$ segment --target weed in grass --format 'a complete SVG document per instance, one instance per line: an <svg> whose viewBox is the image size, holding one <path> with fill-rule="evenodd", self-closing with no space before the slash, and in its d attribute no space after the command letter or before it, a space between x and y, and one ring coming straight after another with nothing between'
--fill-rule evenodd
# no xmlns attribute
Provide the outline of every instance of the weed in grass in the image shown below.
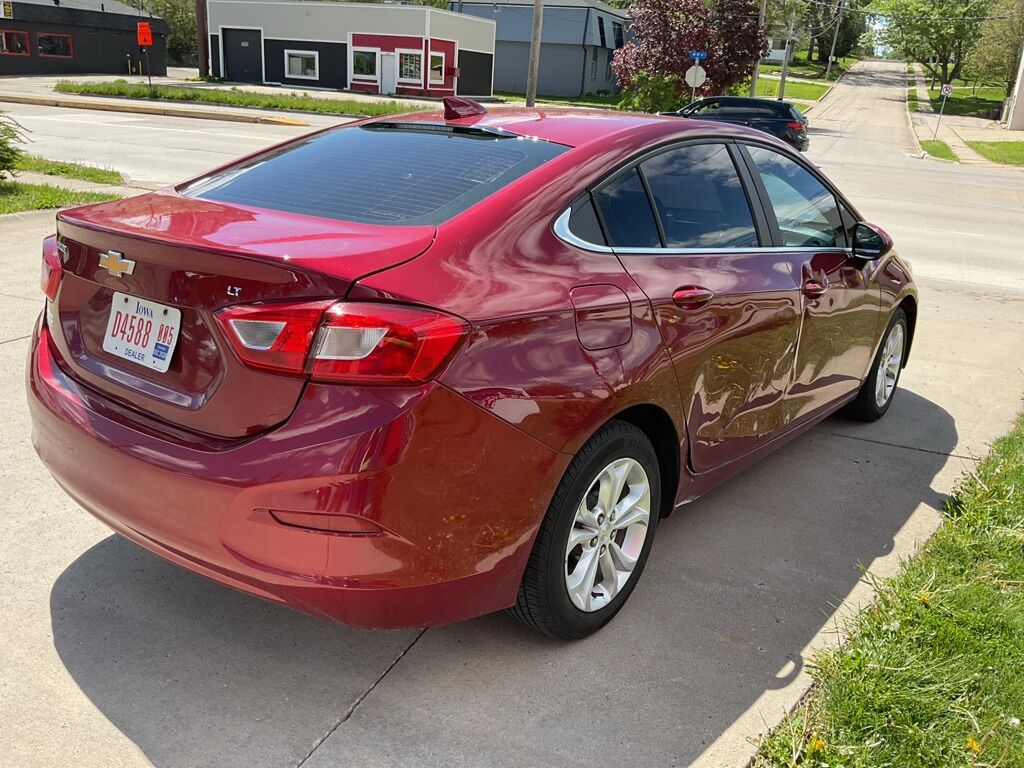
<svg viewBox="0 0 1024 768"><path fill-rule="evenodd" d="M2 181L0 185L0 215L24 211L65 207L118 199L119 196L101 193L74 191L46 185L27 184L18 182Z"/></svg>
<svg viewBox="0 0 1024 768"><path fill-rule="evenodd" d="M117 185L122 184L122 175L116 171L78 164L53 161L34 155L22 155L16 165L16 170L83 180L100 184Z"/></svg>

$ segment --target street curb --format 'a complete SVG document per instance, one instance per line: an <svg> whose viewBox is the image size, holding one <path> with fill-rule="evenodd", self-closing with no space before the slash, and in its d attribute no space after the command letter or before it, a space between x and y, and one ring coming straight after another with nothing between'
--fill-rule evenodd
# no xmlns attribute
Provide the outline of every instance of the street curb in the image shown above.
<svg viewBox="0 0 1024 768"><path fill-rule="evenodd" d="M0 93L0 102L118 112L238 122L293 126L309 126L308 122L296 118L270 116L232 112L219 112L207 110L186 108L171 108L125 99L123 103L114 103L95 101L88 97L81 99L58 97L39 97ZM102 97L115 99L122 97ZM347 117L339 114L338 117Z"/></svg>

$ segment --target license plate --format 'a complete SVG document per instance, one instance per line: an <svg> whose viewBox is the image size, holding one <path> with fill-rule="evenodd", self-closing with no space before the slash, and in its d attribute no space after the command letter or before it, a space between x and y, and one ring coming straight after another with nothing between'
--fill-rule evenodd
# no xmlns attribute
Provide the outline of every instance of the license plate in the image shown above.
<svg viewBox="0 0 1024 768"><path fill-rule="evenodd" d="M154 302L137 298L121 293L114 293L107 327L102 346L105 351L118 357L159 372L167 372L178 339L181 317L180 310Z"/></svg>

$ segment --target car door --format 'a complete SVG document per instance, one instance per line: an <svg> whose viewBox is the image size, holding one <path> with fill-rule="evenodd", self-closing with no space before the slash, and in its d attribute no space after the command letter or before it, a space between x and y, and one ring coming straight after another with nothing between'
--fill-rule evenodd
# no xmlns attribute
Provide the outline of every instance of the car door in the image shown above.
<svg viewBox="0 0 1024 768"><path fill-rule="evenodd" d="M810 166L768 146L745 143L740 145L749 160L751 170L766 202L765 211L776 242L787 252L801 254L798 260L802 298L802 321L794 374L788 395L794 418L807 416L857 390L866 374L873 353L880 313L880 294L878 286L870 283L870 267L862 260L855 258L839 200L822 178Z"/></svg>
<svg viewBox="0 0 1024 768"><path fill-rule="evenodd" d="M711 470L762 445L785 426L785 393L790 382L799 332L801 305L798 264L794 256L763 245L768 235L767 223L736 148L728 142L707 140L677 144L638 158L592 192L608 243L651 302L674 365L687 420L690 464L696 472Z"/></svg>

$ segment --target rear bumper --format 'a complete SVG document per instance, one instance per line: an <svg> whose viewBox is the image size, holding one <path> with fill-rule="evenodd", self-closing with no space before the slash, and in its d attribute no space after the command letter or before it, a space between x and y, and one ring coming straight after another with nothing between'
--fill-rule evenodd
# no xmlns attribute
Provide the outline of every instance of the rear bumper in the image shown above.
<svg viewBox="0 0 1024 768"><path fill-rule="evenodd" d="M168 435L70 377L56 356L45 327L34 336L26 378L35 449L56 480L82 506L119 533L168 560L237 589L354 626L384 628L429 626L469 618L511 605L540 520L567 459L436 383L411 388L366 388L308 385L292 417L276 430L228 445L201 441L193 435ZM380 527L379 535L323 533L278 522L270 510L304 516L319 528L333 515L353 515Z"/></svg>

